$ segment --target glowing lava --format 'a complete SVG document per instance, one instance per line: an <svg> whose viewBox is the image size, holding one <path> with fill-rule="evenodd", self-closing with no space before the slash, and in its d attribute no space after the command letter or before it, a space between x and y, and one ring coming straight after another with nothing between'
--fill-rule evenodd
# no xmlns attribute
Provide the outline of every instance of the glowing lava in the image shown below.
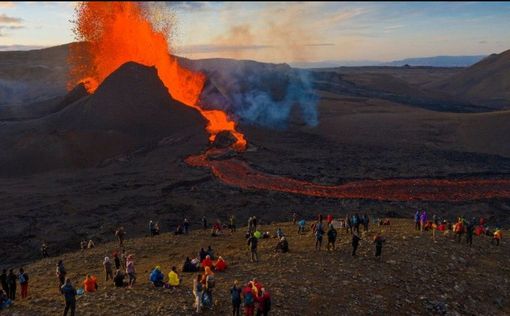
<svg viewBox="0 0 510 316"><path fill-rule="evenodd" d="M186 162L192 166L209 168L214 175L225 184L246 189L252 189L276 191L326 198L345 199L366 199L388 201L411 201L415 200L432 201L447 201L452 202L498 198L510 198L510 179L457 179L453 180L443 179L399 179L365 180L351 182L340 185L322 185L310 182L268 174L255 170L242 161L235 159L218 160L214 159L208 159L209 154L216 154L210 150L208 153L187 158Z"/></svg>
<svg viewBox="0 0 510 316"><path fill-rule="evenodd" d="M231 132L237 140L233 147L237 150L244 150L246 146L244 135L237 131L235 122L228 118L227 114L220 110L204 110L199 105L199 99L206 79L203 74L189 70L179 65L177 59L171 55L164 33L156 30L144 15L139 3L135 2L81 2L76 9L75 33L78 39L87 43L87 45L74 45L70 47L69 62L71 66L69 87L73 87L78 83L83 82L89 92L93 93L106 77L125 63L130 61L149 66L155 66L160 78L172 97L186 105L197 109L206 119L208 123L206 128L210 135L210 141L214 141L217 134L222 131L227 130Z"/></svg>

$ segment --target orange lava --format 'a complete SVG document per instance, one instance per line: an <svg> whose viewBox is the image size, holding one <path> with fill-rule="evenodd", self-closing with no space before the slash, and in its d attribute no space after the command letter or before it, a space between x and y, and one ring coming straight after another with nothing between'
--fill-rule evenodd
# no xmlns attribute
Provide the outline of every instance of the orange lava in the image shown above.
<svg viewBox="0 0 510 316"><path fill-rule="evenodd" d="M216 160L209 160L207 154L188 157L186 161L189 165L209 168L216 177L225 184L246 189L269 190L317 197L341 199L365 199L387 201L444 201L453 202L499 198L510 198L510 179L425 179L399 179L365 180L351 182L339 185L323 185L305 181L267 174L253 169L243 162L236 159Z"/></svg>
<svg viewBox="0 0 510 316"><path fill-rule="evenodd" d="M231 131L237 140L234 146L235 150L245 150L246 142L244 135L237 131L235 122L228 118L227 114L220 110L203 110L199 105L199 98L206 79L204 74L192 71L180 66L176 58L171 56L165 35L154 29L153 25L145 18L139 3L135 2L81 2L76 9L75 34L79 40L87 42L87 46L79 45L71 46L69 60L71 66L69 88L83 81L88 91L93 93L106 77L125 63L130 61L149 66L155 66L159 76L173 98L185 104L198 110L208 122L206 129L211 136L209 140L213 141L218 133L225 130Z"/></svg>

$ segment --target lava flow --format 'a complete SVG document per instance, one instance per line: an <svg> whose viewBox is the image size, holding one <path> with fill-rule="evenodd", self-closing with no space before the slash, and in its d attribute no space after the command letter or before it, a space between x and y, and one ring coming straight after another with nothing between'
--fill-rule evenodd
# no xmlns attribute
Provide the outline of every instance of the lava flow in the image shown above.
<svg viewBox="0 0 510 316"><path fill-rule="evenodd" d="M268 174L255 170L242 161L235 159L227 159L221 160L208 158L214 153L210 151L204 154L190 157L185 161L191 166L209 168L216 177L225 184L246 189L252 189L276 191L317 197L341 199L366 199L388 201L411 201L415 200L432 201L446 201L453 202L499 198L510 198L510 179L456 179L458 180L420 178L416 179L399 179L365 180L351 182L339 185L322 185L305 181Z"/></svg>
<svg viewBox="0 0 510 316"><path fill-rule="evenodd" d="M168 44L164 33L155 29L144 13L139 3L135 2L82 2L77 6L76 13L75 30L76 38L88 44L71 46L69 57L70 69L69 89L82 81L89 92L93 93L104 79L123 64L130 61L149 66L155 66L160 78L172 97L186 105L194 108L200 112L208 122L206 128L210 135L210 142L214 141L218 133L222 131L230 131L237 140L233 147L237 150L244 150L246 146L246 141L243 134L237 131L235 122L228 118L227 114L220 110L204 110L199 105L199 99L206 79L204 74L192 71L180 66L176 58L170 54Z"/></svg>

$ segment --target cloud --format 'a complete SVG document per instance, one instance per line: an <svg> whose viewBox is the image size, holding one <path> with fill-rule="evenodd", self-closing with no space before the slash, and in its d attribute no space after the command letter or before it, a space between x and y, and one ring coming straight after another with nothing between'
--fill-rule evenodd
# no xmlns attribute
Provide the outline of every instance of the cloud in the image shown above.
<svg viewBox="0 0 510 316"><path fill-rule="evenodd" d="M23 20L24 19L20 18L8 16L5 14L0 14L0 23L13 24L18 24L22 22Z"/></svg>
<svg viewBox="0 0 510 316"><path fill-rule="evenodd" d="M45 46L33 45L22 45L14 44L12 45L0 45L0 51L17 51L24 50L22 51L31 50L45 48Z"/></svg>
<svg viewBox="0 0 510 316"><path fill-rule="evenodd" d="M311 43L309 44L305 44L302 46L313 47L323 47L332 46L336 46L336 44L334 43Z"/></svg>
<svg viewBox="0 0 510 316"><path fill-rule="evenodd" d="M207 2L194 1L171 1L173 2L168 2L168 6L173 9L183 11L192 11L203 10L209 8L209 6Z"/></svg>
<svg viewBox="0 0 510 316"><path fill-rule="evenodd" d="M0 2L0 8L4 9L9 8L14 8L15 6L15 2L6 1L4 2Z"/></svg>

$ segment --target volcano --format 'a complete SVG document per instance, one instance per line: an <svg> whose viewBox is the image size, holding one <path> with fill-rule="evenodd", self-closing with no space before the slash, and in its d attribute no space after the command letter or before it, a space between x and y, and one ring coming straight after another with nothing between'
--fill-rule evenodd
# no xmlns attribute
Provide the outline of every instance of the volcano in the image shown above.
<svg viewBox="0 0 510 316"><path fill-rule="evenodd" d="M0 154L0 174L13 176L56 169L94 166L108 158L127 153L170 136L179 139L185 139L184 147L196 149L207 145L208 139L204 129L206 122L197 111L172 99L164 85L158 77L156 69L133 63L126 63L106 78L93 95L81 97L58 112L39 119L17 122L8 122L0 127L0 147L11 149ZM178 148L175 155L184 155L193 149ZM68 95L68 100L73 100L79 92L75 90Z"/></svg>

